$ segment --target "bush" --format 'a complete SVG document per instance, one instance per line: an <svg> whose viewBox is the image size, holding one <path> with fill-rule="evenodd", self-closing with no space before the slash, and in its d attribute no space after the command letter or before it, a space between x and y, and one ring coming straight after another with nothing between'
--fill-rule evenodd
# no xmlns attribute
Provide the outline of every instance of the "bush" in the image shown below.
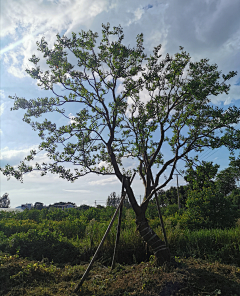
<svg viewBox="0 0 240 296"><path fill-rule="evenodd" d="M0 250L2 251L6 248L7 242L7 238L5 234L1 231L0 232Z"/></svg>
<svg viewBox="0 0 240 296"><path fill-rule="evenodd" d="M26 233L22 233L24 232L14 234L8 239L8 243L5 250L11 254L18 254L23 257L27 257L31 259L40 260L44 258L48 258L49 260L58 263L74 262L79 254L79 250L64 238L58 233L47 230L43 232L39 231L35 229L31 229Z"/></svg>
<svg viewBox="0 0 240 296"><path fill-rule="evenodd" d="M9 219L1 220L0 223L0 231L3 231L6 236L8 237L15 233L22 232L26 232L30 229L35 229L40 228L40 225L36 222L32 220L18 220L11 218L7 218Z"/></svg>
<svg viewBox="0 0 240 296"><path fill-rule="evenodd" d="M202 190L191 190L188 194L188 198L186 203L187 209L184 215L186 219L188 229L215 228L229 228L234 226L237 218L237 213L232 206L229 199L225 198L224 195L220 193L215 189L214 185L207 187L203 187Z"/></svg>
<svg viewBox="0 0 240 296"><path fill-rule="evenodd" d="M204 229L196 231L184 230L175 230L168 233L168 237L171 253L176 256L187 257L194 257L211 260L212 261L218 261L223 263L240 265L240 228L236 228L234 229L225 230L219 229Z"/></svg>

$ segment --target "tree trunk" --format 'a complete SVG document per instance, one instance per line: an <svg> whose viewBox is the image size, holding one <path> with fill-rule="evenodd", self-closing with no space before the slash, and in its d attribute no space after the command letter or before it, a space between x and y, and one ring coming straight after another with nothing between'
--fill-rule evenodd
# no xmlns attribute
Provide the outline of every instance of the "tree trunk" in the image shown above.
<svg viewBox="0 0 240 296"><path fill-rule="evenodd" d="M130 178L125 178L124 181L124 186L126 189L127 194L133 209L136 215L136 220L137 228L140 233L140 234L143 239L151 248L156 258L158 264L161 265L165 262L170 262L170 254L169 249L166 245L156 234L150 227L145 216L145 213L147 208L148 202L143 203L140 207L135 198L134 194L130 185Z"/></svg>
<svg viewBox="0 0 240 296"><path fill-rule="evenodd" d="M170 262L170 254L169 249L166 245L157 235L151 228L148 223L146 217L145 219L145 215L141 214L140 216L137 216L136 222L138 231L139 231L141 236L146 243L150 246L156 258L158 264L161 265L166 262Z"/></svg>

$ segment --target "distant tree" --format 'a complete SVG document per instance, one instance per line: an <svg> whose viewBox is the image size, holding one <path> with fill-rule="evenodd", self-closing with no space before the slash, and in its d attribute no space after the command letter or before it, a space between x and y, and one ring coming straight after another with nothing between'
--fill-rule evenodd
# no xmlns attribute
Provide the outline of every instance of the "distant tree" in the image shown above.
<svg viewBox="0 0 240 296"><path fill-rule="evenodd" d="M106 202L106 206L111 206L117 208L117 207L119 204L121 200L121 197L116 195L116 192L112 192L108 197ZM124 200L124 204L123 202L124 207L129 208L131 207L131 205L127 196L126 196Z"/></svg>
<svg viewBox="0 0 240 296"><path fill-rule="evenodd" d="M189 163L184 178L186 182L188 182L189 189L194 190L200 190L204 187L207 187L214 183L214 180L217 174L217 173L220 166L216 164L214 166L212 162L203 161L201 165L196 166L196 169L194 169L193 164L192 162Z"/></svg>
<svg viewBox="0 0 240 296"><path fill-rule="evenodd" d="M229 199L219 192L214 184L209 184L209 186L201 189L190 190L188 194L188 198L186 204L187 210L183 213L188 219L188 225L195 229L198 228L220 228L233 227L237 217L237 212L234 208Z"/></svg>
<svg viewBox="0 0 240 296"><path fill-rule="evenodd" d="M232 204L239 210L240 210L240 190L239 188L235 188L235 190L234 188L228 196L229 201L230 199L231 204ZM238 215L240 219L240 211L239 211L239 215Z"/></svg>
<svg viewBox="0 0 240 296"><path fill-rule="evenodd" d="M123 44L124 35L121 25L110 30L110 24L102 25L102 39L96 47L98 34L90 31L77 34L73 33L71 38L58 35L53 47L49 47L44 38L37 44L49 68L44 73L38 64L40 59L34 54L30 60L34 67L26 70L31 77L38 80L38 85L53 92L54 97L46 97L29 100L15 96L12 110L25 109L24 121L32 125L33 129L38 131L40 137L43 141L39 146L39 150L45 150L52 161L48 163L38 164L34 167L22 162L17 169L9 165L1 169L4 175L22 180L23 174L36 170L42 171L42 176L49 172L57 174L62 178L73 181L91 172L100 175L114 175L123 183L132 207L136 215L136 224L141 236L151 247L159 262L170 260L168 249L148 224L145 214L150 201L160 189L164 188L171 180L179 160L189 160L190 151L197 153L205 147L217 148L225 145L230 149L240 148L240 132L232 125L240 121L240 108L230 107L226 110L210 105L210 97L229 92L230 86L225 83L237 74L234 70L225 75L217 70L217 65L210 65L207 58L192 63L188 54L180 46L180 52L171 57L167 54L163 59L160 53L161 45L156 46L149 57L144 53L143 34L138 35L136 39L136 47L132 48ZM60 127L46 119L41 122L31 121L31 117L38 117L47 112L56 112L68 118L69 122ZM142 203L138 205L130 180L134 172L138 172L145 188ZM73 104L74 118L66 115L62 105ZM137 165L128 171L124 166L126 158L133 159L132 163ZM34 150L26 157L27 161L33 160L38 151ZM70 163L77 166L73 172L62 164ZM69 52L76 60L76 67L67 57ZM166 158L162 149L167 145L170 153ZM146 95L144 100L139 93L144 89ZM222 131L221 136L216 136L217 129ZM59 91L59 84L66 92ZM161 176L167 177L160 182ZM118 86L122 83L121 91Z"/></svg>
<svg viewBox="0 0 240 296"><path fill-rule="evenodd" d="M187 219L189 226L196 228L220 228L231 227L233 226L237 216L237 213L230 201L225 195L221 188L219 182L212 181L216 177L219 165L215 165L211 162L203 162L203 165L198 165L195 170L191 166L187 171L187 175L186 173L185 179L189 184L189 189L187 192L186 211L184 214Z"/></svg>
<svg viewBox="0 0 240 296"><path fill-rule="evenodd" d="M165 192L163 189L160 189L157 193L157 194L159 201L159 205L162 207L167 205L166 201Z"/></svg>
<svg viewBox="0 0 240 296"><path fill-rule="evenodd" d="M80 210L88 210L90 207L91 206L85 205L81 205L77 208Z"/></svg>
<svg viewBox="0 0 240 296"><path fill-rule="evenodd" d="M232 192L233 190L237 188L236 182L237 178L237 176L234 170L230 167L227 168L219 172L216 177L216 184L218 188L219 192L226 196Z"/></svg>
<svg viewBox="0 0 240 296"><path fill-rule="evenodd" d="M235 156L231 156L230 159L229 167L219 172L216 178L216 181L218 185L219 189L223 194L227 195L231 193L233 191L238 192L236 191L237 187L237 181L239 181L240 177L240 156L239 156L236 158Z"/></svg>
<svg viewBox="0 0 240 296"><path fill-rule="evenodd" d="M158 193L159 202L161 206L166 206L176 204L178 204L178 198L177 187L175 187L171 186L169 189L165 190L165 191L161 189ZM179 186L180 203L182 207L185 207L185 202L186 204L188 186L184 185L185 186Z"/></svg>
<svg viewBox="0 0 240 296"><path fill-rule="evenodd" d="M76 204L72 202L58 202L56 203L55 203L51 206L58 206L73 205L75 208L76 206Z"/></svg>
<svg viewBox="0 0 240 296"><path fill-rule="evenodd" d="M112 192L108 197L107 199L106 206L118 207L117 206L119 205L121 199L120 197L116 195L116 192Z"/></svg>
<svg viewBox="0 0 240 296"><path fill-rule="evenodd" d="M40 210L44 209L43 208L43 203L39 202L37 202L34 204L34 208Z"/></svg>
<svg viewBox="0 0 240 296"><path fill-rule="evenodd" d="M10 199L8 198L9 194L7 193L5 193L0 199L0 208L9 208L10 203Z"/></svg>

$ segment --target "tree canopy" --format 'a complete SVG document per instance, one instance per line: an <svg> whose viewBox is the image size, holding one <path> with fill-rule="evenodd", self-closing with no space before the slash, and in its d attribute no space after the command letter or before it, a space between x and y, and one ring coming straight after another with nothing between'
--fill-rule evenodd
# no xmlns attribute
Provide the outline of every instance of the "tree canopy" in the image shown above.
<svg viewBox="0 0 240 296"><path fill-rule="evenodd" d="M238 216L237 210L233 205L230 198L225 196L236 189L235 179L236 175L233 175L233 168L230 166L218 173L219 165L215 164L212 162L203 162L203 164L196 167L196 170L192 167L189 168L186 173L185 180L189 183L188 187L186 205L186 210L183 215L184 218L190 228L224 228L233 226Z"/></svg>
<svg viewBox="0 0 240 296"><path fill-rule="evenodd" d="M53 173L57 173L62 177L72 181L88 173L94 172L98 174L116 174L121 181L124 170L122 166L122 160L129 157L137 159L139 163L137 168L145 186L150 188L152 168L155 164L161 167L157 173L154 182L154 187L158 190L166 185L170 180L178 160L187 156L190 151L200 152L203 147L218 147L223 144L231 148L237 145L236 137L229 140L229 134L240 134L230 125L239 122L240 111L235 106L228 108L226 112L221 108L210 106L209 96L228 92L230 87L225 82L237 74L233 71L222 75L223 81L219 83L220 73L217 69L217 65L208 65L208 59L203 59L199 62L191 62L189 55L180 47L180 52L171 57L167 54L165 58L161 60L160 45L154 48L153 54L148 58L144 53L142 34L138 35L136 48L131 49L121 44L124 36L121 26L115 27L112 32L109 25L103 25L103 39L95 50L98 34L91 31L79 33L79 37L73 32L71 38L57 36L57 40L53 49L49 49L44 37L38 44L38 49L43 53L50 70L43 72L38 65L39 59L34 54L30 60L36 67L26 70L31 77L38 80L38 85L47 90L52 90L55 96L50 98L39 98L28 101L24 98L14 97L14 107L10 110L27 109L23 120L32 125L33 129L39 131L39 135L43 141L38 148L46 150L53 163L37 165L35 169L40 170L45 174L49 171ZM39 117L45 113L54 111L66 116L63 109L58 108L68 103L79 103L79 110L76 114L72 123L57 128L56 124L46 120L42 123L31 121L30 117ZM22 164L17 171L8 166L2 172L8 176L13 175L18 179L22 179L22 173L31 171L33 167ZM173 153L171 159L165 160L161 152L164 142L168 143ZM158 187L159 177L172 165L172 170L164 184ZM62 162L70 162L81 167L72 173L61 165ZM69 91L68 96L56 93L54 87L58 83L65 89ZM77 67L71 64L67 58L67 49L77 58ZM141 99L140 92L144 87L148 93L147 102ZM213 135L215 131L225 127L225 134L221 137ZM118 94L117 87L120 81L125 88ZM117 35L118 40L110 42L111 35ZM62 144L64 150L59 153L57 144ZM36 151L32 151L27 160L34 158ZM148 192L147 198L152 197L152 193ZM188 127L188 132L184 133L184 127ZM143 64L144 59L147 63L144 68ZM77 139L77 143L69 142Z"/></svg>

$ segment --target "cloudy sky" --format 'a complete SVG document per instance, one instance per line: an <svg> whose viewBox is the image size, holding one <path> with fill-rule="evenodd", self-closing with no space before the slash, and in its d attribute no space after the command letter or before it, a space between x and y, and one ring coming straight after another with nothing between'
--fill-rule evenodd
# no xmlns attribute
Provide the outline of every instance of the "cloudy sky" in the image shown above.
<svg viewBox="0 0 240 296"><path fill-rule="evenodd" d="M226 108L233 105L240 107L240 22L239 14L240 8L240 0L184 0L180 1L176 0L88 0L9 0L0 2L1 23L0 32L1 43L0 60L1 65L0 90L1 106L0 104L1 168L7 164L16 165L27 155L30 150L38 146L40 139L27 123L22 121L24 110L10 111L13 101L7 97L15 95L29 99L39 97L45 97L46 93L37 86L35 81L28 77L25 70L32 65L28 60L34 53L38 53L36 49L36 42L44 36L49 44L53 44L58 33L70 36L72 32L77 32L90 29L95 32L101 33L101 24L109 22L112 27L121 24L125 35L124 44L133 46L137 34L143 33L145 51L148 55L156 45L162 44L162 54L175 54L181 45L188 52L194 62L203 58L209 58L212 64L217 63L223 74L233 70L239 72L230 82L232 86L229 95L222 95L214 98L212 102L220 107ZM121 186L115 177L101 177L93 175L86 176L73 183L58 178L58 176L49 174L41 178L38 172L34 172L24 176L24 182L20 183L14 179L7 181L6 177L1 175L0 196L7 192L11 201L11 207L16 207L23 203L33 203L40 201L46 204L62 201L72 201L79 205L84 204L94 205L95 200L100 204L105 204L108 195L114 191L120 193ZM221 169L227 167L229 154L226 149L222 148L215 151L206 151L200 156L200 160L205 160L220 164ZM143 194L143 188L137 177L133 184L134 190L138 198ZM42 154L36 159L40 163L46 159L46 155ZM176 178L168 186L176 186ZM178 183L185 184L181 177ZM184 164L180 164L178 168L182 168Z"/></svg>

